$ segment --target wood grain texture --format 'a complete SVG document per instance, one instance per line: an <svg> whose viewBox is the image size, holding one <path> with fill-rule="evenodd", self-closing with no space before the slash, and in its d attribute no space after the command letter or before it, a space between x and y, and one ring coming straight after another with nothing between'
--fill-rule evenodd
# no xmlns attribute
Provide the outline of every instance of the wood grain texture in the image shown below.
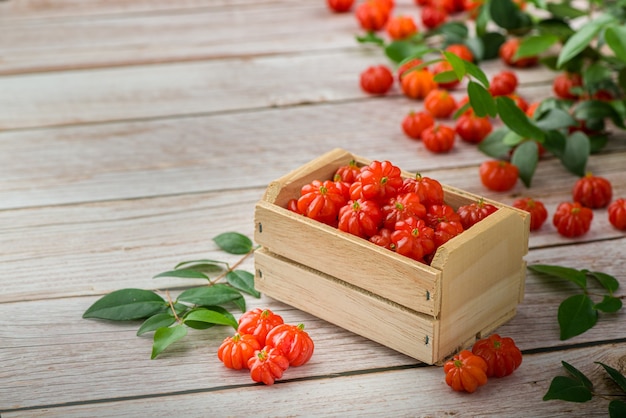
<svg viewBox="0 0 626 418"><path fill-rule="evenodd" d="M411 110L422 110L423 103L402 97L397 83L387 96L372 98L358 88L358 74L369 65L388 62L379 49L356 44L354 37L358 30L353 14L331 15L323 1L271 0L54 0L0 0L0 295L0 413L3 417L46 416L250 416L250 404L258 416L495 416L606 416L607 401L597 398L585 405L540 401L553 376L565 374L559 361L566 360L590 375L600 392L615 390L594 361L603 361L626 372L624 312L601 316L595 328L568 341L560 341L556 313L561 300L579 291L570 283L527 272L524 297L514 317L496 330L513 338L525 352L524 363L515 374L468 397L448 390L439 367L427 367L411 358L271 298L247 298L248 307L270 308L292 323L303 322L317 344L311 363L287 371L284 381L270 388L253 384L247 374L224 369L215 356L219 343L235 331L225 327L191 333L155 360L149 360L152 336L136 337L137 324L81 319L82 313L103 294L125 287L170 290L172 295L202 282L152 276L186 259L213 258L235 263L239 258L218 251L211 238L221 232L233 231L254 235L254 207L270 182L337 146L370 159L388 160L408 171L419 171L457 188L508 204L516 197L529 194L546 202L551 215L559 201L569 200L574 177L552 158L541 160L531 190L519 184L508 193L489 193L478 181L477 166L487 158L470 145L459 141L449 155L433 155L400 132L400 120ZM605 210L595 210L592 230L577 241L560 237L549 222L531 236L526 262L566 265L614 274L621 285L618 296L625 294L626 236L609 225ZM589 161L588 169L613 181L615 197L626 197L625 134L615 130L608 147ZM530 102L549 96L554 74L544 69L519 70L520 94ZM398 12L418 12L412 0L396 0ZM498 60L483 64L489 77L502 69ZM251 257L240 268L254 270ZM465 95L462 87L452 92L457 99Z"/></svg>

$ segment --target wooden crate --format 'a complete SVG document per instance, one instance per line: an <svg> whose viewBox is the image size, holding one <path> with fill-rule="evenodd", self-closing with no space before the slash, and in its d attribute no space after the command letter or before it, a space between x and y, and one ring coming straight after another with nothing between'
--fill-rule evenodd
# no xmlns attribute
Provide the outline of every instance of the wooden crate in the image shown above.
<svg viewBox="0 0 626 418"><path fill-rule="evenodd" d="M525 212L490 200L499 210L439 248L429 266L375 245L366 240L289 211L286 207L288 201L299 196L300 187L316 179L330 179L337 168L354 160L364 166L371 162L337 148L269 184L263 199L255 207L255 241L263 247L255 252L256 288L267 295L358 334L429 364L438 363L513 317L524 293L525 273L524 255L528 253L529 215ZM444 201L454 208L479 200L478 196L444 185ZM413 177L411 173L403 172L404 176Z"/></svg>

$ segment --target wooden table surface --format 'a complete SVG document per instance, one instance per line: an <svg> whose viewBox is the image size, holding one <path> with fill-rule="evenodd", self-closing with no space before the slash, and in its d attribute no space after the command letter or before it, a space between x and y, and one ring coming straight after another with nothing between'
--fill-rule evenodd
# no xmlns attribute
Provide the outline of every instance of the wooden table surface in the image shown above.
<svg viewBox="0 0 626 418"><path fill-rule="evenodd" d="M595 360L626 370L626 329L624 312L601 316L595 328L573 339L560 342L556 313L559 302L576 291L572 285L527 273L525 297L515 317L497 331L514 338L524 353L524 362L515 374L485 386L472 395L453 392L445 384L442 368L422 363L265 296L247 299L249 308L266 307L280 314L288 323L303 322L316 342L315 356L306 366L290 369L284 380L272 386L255 385L247 374L226 369L216 358L217 345L233 331L225 327L191 333L155 360L150 360L152 336L136 337L137 323L118 323L81 319L82 313L102 295L126 287L161 289L198 284L171 278L151 278L182 260L209 258L237 260L218 251L211 237L230 230L253 236L253 210L268 183L337 146L371 159L388 160L408 171L419 171L450 185L509 204L518 196L529 194L544 201L552 215L557 202L569 200L574 177L552 158L541 161L531 190L519 183L511 193L491 193L479 183L477 166L487 158L471 145L457 142L452 153L436 156L402 134L399 123L406 113L423 105L401 95L397 85L387 97L369 97L358 88L358 74L368 66L387 62L378 49L356 44L354 36L358 31L353 15L331 15L323 1L269 0L113 0L0 1L0 413L3 418L33 416L553 416L606 416L608 402L598 397L585 405L541 400L554 376L565 374L560 361L568 361L593 379L599 392L612 389ZM626 289L624 233L610 227L604 210L596 210L591 231L577 241L560 237L549 222L531 237L527 262L566 265L614 274ZM616 197L626 197L626 134L616 131L609 147L589 160L588 169L611 180ZM545 69L519 70L520 94L530 102L550 95L553 74ZM398 11L417 12L411 0L396 0ZM489 76L503 68L496 61L483 66ZM246 260L241 268L253 271L253 260Z"/></svg>

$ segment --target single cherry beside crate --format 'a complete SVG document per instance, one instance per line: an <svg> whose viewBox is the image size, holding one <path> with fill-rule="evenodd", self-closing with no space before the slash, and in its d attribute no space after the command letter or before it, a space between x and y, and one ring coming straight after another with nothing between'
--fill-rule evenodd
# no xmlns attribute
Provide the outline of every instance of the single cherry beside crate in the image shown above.
<svg viewBox="0 0 626 418"><path fill-rule="evenodd" d="M355 236L288 210L288 201L299 196L301 187L315 180L331 179L337 168L354 160L362 166L372 162L341 149L335 149L271 183L255 208L255 241L262 247L255 252L255 286L260 292L322 319L429 364L438 363L497 328L515 315L517 306L523 300L530 218L528 213L494 201L485 200L498 207L497 211L438 248L430 265L423 264ZM480 197L443 184L445 202L454 208L477 201ZM414 177L412 173L402 172L404 177Z"/></svg>

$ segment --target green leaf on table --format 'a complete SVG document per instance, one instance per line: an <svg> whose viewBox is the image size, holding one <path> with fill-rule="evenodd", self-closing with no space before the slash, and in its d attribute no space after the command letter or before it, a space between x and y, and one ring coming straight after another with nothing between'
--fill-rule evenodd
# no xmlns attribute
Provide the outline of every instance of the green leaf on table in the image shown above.
<svg viewBox="0 0 626 418"><path fill-rule="evenodd" d="M512 148L503 141L504 137L511 131L506 127L500 127L491 132L491 133L478 144L478 149L485 154L494 158L499 159L509 155L509 153Z"/></svg>
<svg viewBox="0 0 626 418"><path fill-rule="evenodd" d="M187 333L187 328L183 325L176 325L176 326L167 328L165 327L157 329L155 332L153 340L153 345L151 359L155 358L160 354L169 346L175 342L183 338Z"/></svg>
<svg viewBox="0 0 626 418"><path fill-rule="evenodd" d="M465 69L466 74L469 74L481 83L484 88L487 89L489 88L489 81L486 75L480 67L468 61L464 61Z"/></svg>
<svg viewBox="0 0 626 418"><path fill-rule="evenodd" d="M581 334L592 328L597 323L598 313L594 306L594 304L590 297L584 294L580 294L566 298L560 305L558 311L558 320L560 328L560 340L566 340Z"/></svg>
<svg viewBox="0 0 626 418"><path fill-rule="evenodd" d="M525 138L515 132L509 130L502 140L504 144L508 145L508 146L512 147L516 146L525 140Z"/></svg>
<svg viewBox="0 0 626 418"><path fill-rule="evenodd" d="M585 16L587 12L583 10L573 7L567 3L563 2L547 2L547 8L550 13L556 16L563 18L575 18Z"/></svg>
<svg viewBox="0 0 626 418"><path fill-rule="evenodd" d="M157 330L158 328L167 327L173 324L176 320L174 316L170 313L160 313L152 316L147 319L140 327L136 335L139 336L145 333Z"/></svg>
<svg viewBox="0 0 626 418"><path fill-rule="evenodd" d="M626 417L626 402L621 401L617 400L612 400L609 404L608 410L609 412L609 418L621 418Z"/></svg>
<svg viewBox="0 0 626 418"><path fill-rule="evenodd" d="M467 88L470 103L472 108L477 116L482 117L489 115L493 117L497 116L496 103L490 93L481 85L473 81L469 81Z"/></svg>
<svg viewBox="0 0 626 418"><path fill-rule="evenodd" d="M585 175L587 162L590 152L590 142L588 136L582 132L578 131L569 135L566 140L563 155L559 156L563 165L571 172L581 177Z"/></svg>
<svg viewBox="0 0 626 418"><path fill-rule="evenodd" d="M614 313L618 311L622 308L622 302L619 298L607 295L605 295L602 301L594 306L595 309L606 313Z"/></svg>
<svg viewBox="0 0 626 418"><path fill-rule="evenodd" d="M544 138L544 132L531 121L528 117L516 104L511 98L504 96L499 96L494 100L496 101L498 114L507 127L518 134L528 139L534 139L543 142Z"/></svg>
<svg viewBox="0 0 626 418"><path fill-rule="evenodd" d="M521 17L522 12L518 6L511 0L498 0L489 2L489 11L492 21L502 28L509 30L514 29L518 29L524 25L524 21Z"/></svg>
<svg viewBox="0 0 626 418"><path fill-rule="evenodd" d="M513 59L517 59L525 57L536 56L546 51L553 45L559 41L559 37L555 35L545 34L541 35L534 35L523 39L518 48Z"/></svg>
<svg viewBox="0 0 626 418"><path fill-rule="evenodd" d="M565 39L571 36L574 32L567 22L560 18L554 18L554 17L538 21L536 26L541 34L545 34L557 36L560 39ZM556 58L555 63L556 65Z"/></svg>
<svg viewBox="0 0 626 418"><path fill-rule="evenodd" d="M620 59L621 61L626 63L626 27L622 26L612 26L607 28L604 34L605 40L607 44L614 52L616 57Z"/></svg>
<svg viewBox="0 0 626 418"><path fill-rule="evenodd" d="M558 131L554 130L547 130L545 138L542 144L546 150L554 155L559 158L561 158L565 151L566 141L567 139L564 134Z"/></svg>
<svg viewBox="0 0 626 418"><path fill-rule="evenodd" d="M531 141L526 140L519 144L514 150L511 159L512 164L518 167L519 173L519 177L526 187L530 187L538 162L538 146L536 142L531 140Z"/></svg>
<svg viewBox="0 0 626 418"><path fill-rule="evenodd" d="M583 289L586 289L587 285L586 275L583 271L567 267L555 265L538 264L528 265L528 269L535 272L552 276L570 281L576 284Z"/></svg>
<svg viewBox="0 0 626 418"><path fill-rule="evenodd" d="M361 36L357 35L356 38L357 42L362 43L371 43L380 46L384 46L385 42L383 38L379 37L376 33L372 31L368 31L365 35Z"/></svg>
<svg viewBox="0 0 626 418"><path fill-rule="evenodd" d="M466 24L460 21L450 21L440 25L434 29L429 31L428 35L433 35L438 34L443 36L447 44L455 43L459 43L463 41L468 36L469 32L468 28Z"/></svg>
<svg viewBox="0 0 626 418"><path fill-rule="evenodd" d="M592 392L579 381L569 377L563 376L557 376L553 378L547 393L543 397L543 401L554 400L560 400L572 402L577 402L581 403L586 402L592 399Z"/></svg>
<svg viewBox="0 0 626 418"><path fill-rule="evenodd" d="M221 249L231 254L244 254L248 253L252 250L253 246L253 242L246 236L242 234L234 232L227 232L214 237L213 240Z"/></svg>
<svg viewBox="0 0 626 418"><path fill-rule="evenodd" d="M226 314L211 309L203 308L197 308L192 310L184 317L183 322L187 325L193 328L192 323L201 323L215 325L227 325L232 327L236 330L238 327L238 323L232 314Z"/></svg>
<svg viewBox="0 0 626 418"><path fill-rule="evenodd" d="M105 295L88 308L83 315L83 318L94 318L121 321L143 319L151 316L157 313L167 306L167 302L160 296L152 291L140 289L128 288L118 290Z"/></svg>
<svg viewBox="0 0 626 418"><path fill-rule="evenodd" d="M601 286L611 293L611 294L617 290L619 286L619 281L613 276L602 272L598 272L588 271L587 274L593 277L599 282Z"/></svg>
<svg viewBox="0 0 626 418"><path fill-rule="evenodd" d="M457 77L457 75L454 71L450 70L451 71L445 71L435 74L434 79L437 83L448 83L461 80Z"/></svg>
<svg viewBox="0 0 626 418"><path fill-rule="evenodd" d="M557 67L561 67L567 62L573 58L585 49L598 34L605 25L615 20L616 19L612 16L605 14L600 16L582 26L579 30L570 37L563 46L559 55L557 63Z"/></svg>
<svg viewBox="0 0 626 418"><path fill-rule="evenodd" d="M609 118L619 127L626 129L626 126L620 112L609 102L598 100L587 100L579 103L574 110L574 117L579 120L592 120Z"/></svg>
<svg viewBox="0 0 626 418"><path fill-rule="evenodd" d="M169 277L183 278L194 279L209 279L209 277L204 273L191 268L187 269L186 267L185 269L173 270L168 271L157 274L152 278Z"/></svg>
<svg viewBox="0 0 626 418"><path fill-rule="evenodd" d="M478 14L475 20L475 29L477 36L482 37L486 33L487 27L491 21L491 19L489 11L489 7L483 4L478 7Z"/></svg>
<svg viewBox="0 0 626 418"><path fill-rule="evenodd" d="M626 377L623 375L617 370L616 369L601 362L596 362L596 364L598 364L602 366L606 371L614 382L622 389L622 391L626 392Z"/></svg>
<svg viewBox="0 0 626 418"><path fill-rule="evenodd" d="M482 59L485 60L493 59L498 57L500 48L502 44L506 41L506 37L502 34L498 32L488 32L483 35L480 38L483 44L483 50Z"/></svg>
<svg viewBox="0 0 626 418"><path fill-rule="evenodd" d="M230 285L239 290L246 293L258 298L262 295L257 291L254 286L254 275L248 271L240 270L235 270L227 273L226 278L227 281Z"/></svg>
<svg viewBox="0 0 626 418"><path fill-rule="evenodd" d="M556 108L552 108L554 109L549 109L541 115L539 119L535 121L536 126L543 130L556 130L566 128L577 124L576 120L566 111Z"/></svg>
<svg viewBox="0 0 626 418"><path fill-rule="evenodd" d="M574 378L580 382L586 387L590 390L593 390L593 384L589 378L582 372L568 362L562 361L562 365L571 375Z"/></svg>
<svg viewBox="0 0 626 418"><path fill-rule="evenodd" d="M385 46L385 53L388 58L395 63L399 63L406 59L415 58L419 58L425 54L433 51L431 48L424 44L416 44L410 41L401 40L397 41L393 41Z"/></svg>
<svg viewBox="0 0 626 418"><path fill-rule="evenodd" d="M451 52L447 51L443 51L443 54L446 59L452 66L453 70L457 77L460 81L466 74L466 70L465 61L455 54Z"/></svg>
<svg viewBox="0 0 626 418"><path fill-rule="evenodd" d="M218 283L212 286L198 287L185 290L178 296L178 300L185 302L203 306L220 305L230 302L234 302L238 299L242 297L239 291L227 285Z"/></svg>
<svg viewBox="0 0 626 418"><path fill-rule="evenodd" d="M215 271L222 270L228 267L228 263L223 261L214 260L208 259L201 259L195 260L184 261L177 264L173 269L179 269L183 268L194 269L200 271Z"/></svg>

